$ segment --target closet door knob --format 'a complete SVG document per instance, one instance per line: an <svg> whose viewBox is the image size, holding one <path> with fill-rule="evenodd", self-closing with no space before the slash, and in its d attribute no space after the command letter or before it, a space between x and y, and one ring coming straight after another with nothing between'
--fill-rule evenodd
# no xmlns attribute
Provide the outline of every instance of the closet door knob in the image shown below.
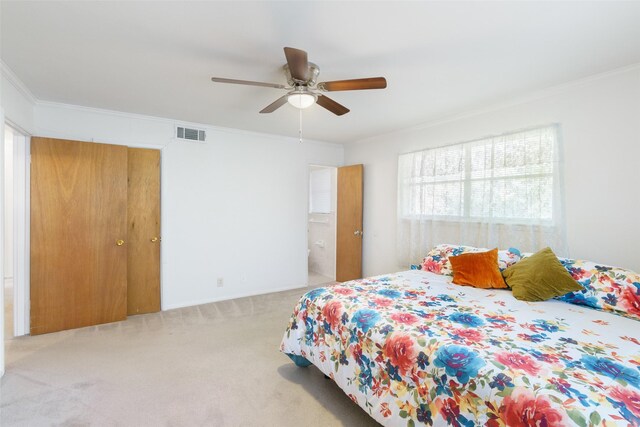
<svg viewBox="0 0 640 427"><path fill-rule="evenodd" d="M158 237L153 237L151 240L152 243L154 243L158 241L159 240Z"/></svg>
<svg viewBox="0 0 640 427"><path fill-rule="evenodd" d="M120 239L118 240L116 240L116 245L118 246L122 246L125 242L124 240Z"/></svg>

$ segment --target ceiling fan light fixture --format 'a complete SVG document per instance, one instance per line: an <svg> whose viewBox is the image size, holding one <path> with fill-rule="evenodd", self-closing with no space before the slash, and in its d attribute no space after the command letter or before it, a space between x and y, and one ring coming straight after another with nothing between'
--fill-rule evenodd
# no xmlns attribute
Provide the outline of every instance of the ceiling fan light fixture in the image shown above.
<svg viewBox="0 0 640 427"><path fill-rule="evenodd" d="M295 107L299 109L304 109L309 107L316 102L316 96L310 93L290 93L287 98L288 103Z"/></svg>
<svg viewBox="0 0 640 427"><path fill-rule="evenodd" d="M329 92L374 89L383 89L387 87L387 83L385 77L377 77L330 81L316 83L320 70L316 64L309 62L307 52L303 50L285 46L284 51L287 63L282 67L287 80L288 86L280 84L216 77L211 78L212 82L226 83L283 89L289 91L261 110L259 114L271 113L288 103L301 111L316 103L321 107L338 116L342 116L351 110L333 100L321 92Z"/></svg>

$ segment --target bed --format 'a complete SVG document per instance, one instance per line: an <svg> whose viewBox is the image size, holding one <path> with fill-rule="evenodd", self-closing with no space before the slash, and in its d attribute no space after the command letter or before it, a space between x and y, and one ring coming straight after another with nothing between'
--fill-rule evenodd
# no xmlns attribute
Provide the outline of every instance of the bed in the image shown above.
<svg viewBox="0 0 640 427"><path fill-rule="evenodd" d="M452 284L450 276L417 270L412 270L315 289L305 294L295 307L281 344L281 350L300 366L312 364L333 380L357 404L379 423L389 426L438 425L469 426L567 426L640 426L640 324L637 319L559 300L530 303L515 299L509 290L486 290ZM640 296L640 283L625 279Z"/></svg>

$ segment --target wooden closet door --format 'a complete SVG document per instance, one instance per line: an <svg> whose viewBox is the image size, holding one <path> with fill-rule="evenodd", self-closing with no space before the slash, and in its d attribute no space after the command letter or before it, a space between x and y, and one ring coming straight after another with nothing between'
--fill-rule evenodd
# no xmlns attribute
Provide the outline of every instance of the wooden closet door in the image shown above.
<svg viewBox="0 0 640 427"><path fill-rule="evenodd" d="M128 285L127 314L132 315L160 311L160 151L152 149L128 148L128 260Z"/></svg>
<svg viewBox="0 0 640 427"><path fill-rule="evenodd" d="M127 280L127 147L34 137L31 141L31 290L30 331L32 335L122 320L126 318Z"/></svg>
<svg viewBox="0 0 640 427"><path fill-rule="evenodd" d="M341 282L362 278L362 249L363 227L363 164L339 167L337 173L337 219L336 242L336 281Z"/></svg>

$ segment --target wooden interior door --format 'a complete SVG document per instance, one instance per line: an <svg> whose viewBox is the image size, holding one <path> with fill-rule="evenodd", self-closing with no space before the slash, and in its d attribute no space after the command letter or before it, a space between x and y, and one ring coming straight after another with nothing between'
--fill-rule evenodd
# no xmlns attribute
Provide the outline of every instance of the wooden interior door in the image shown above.
<svg viewBox="0 0 640 427"><path fill-rule="evenodd" d="M127 306L127 315L133 315L160 311L160 151L152 149L128 148L128 262L127 267L128 283Z"/></svg>
<svg viewBox="0 0 640 427"><path fill-rule="evenodd" d="M31 201L30 248L31 252L30 331L33 335L121 320L126 318L127 282L127 247L125 243L127 231L127 147L111 145L33 137L31 141Z"/></svg>
<svg viewBox="0 0 640 427"><path fill-rule="evenodd" d="M336 281L340 282L362 278L362 267L363 195L363 165L360 164L338 168L337 179L337 220L336 261Z"/></svg>

